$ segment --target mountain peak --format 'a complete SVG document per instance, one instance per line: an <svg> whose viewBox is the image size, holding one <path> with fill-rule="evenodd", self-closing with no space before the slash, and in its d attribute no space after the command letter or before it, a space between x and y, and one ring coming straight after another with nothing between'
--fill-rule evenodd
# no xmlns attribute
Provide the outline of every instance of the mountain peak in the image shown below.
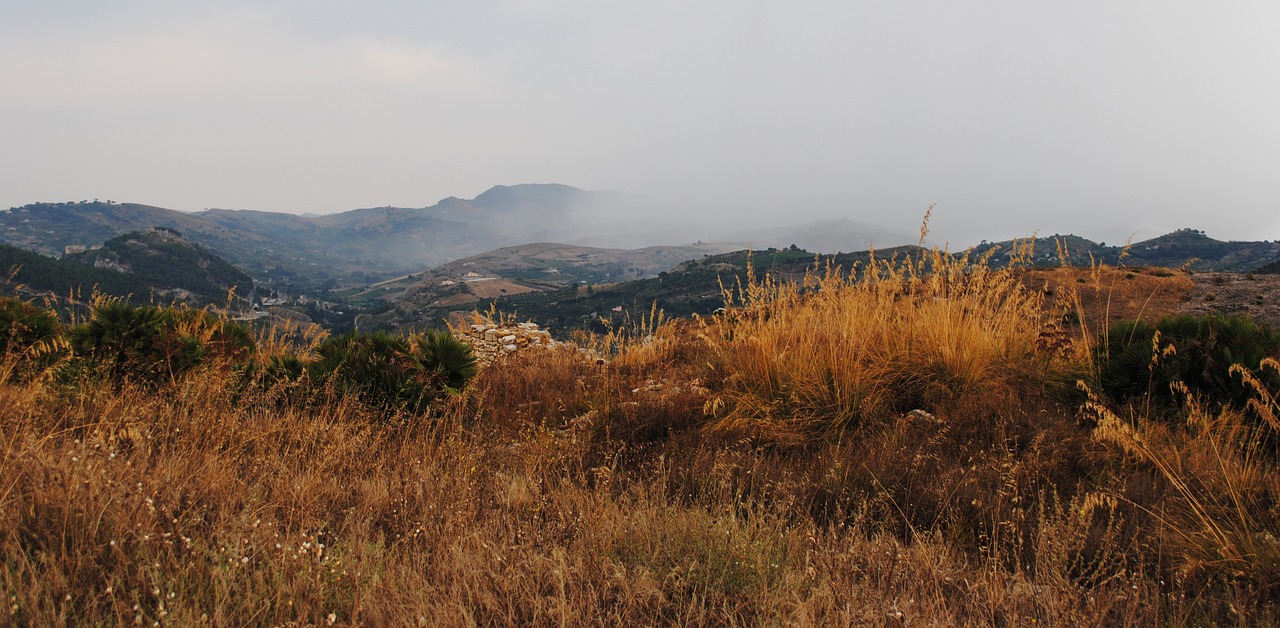
<svg viewBox="0 0 1280 628"><path fill-rule="evenodd" d="M567 185L552 183L548 184L519 184L510 186L495 185L470 201L475 206L489 208L527 204L545 206L565 203L588 193L583 190Z"/></svg>

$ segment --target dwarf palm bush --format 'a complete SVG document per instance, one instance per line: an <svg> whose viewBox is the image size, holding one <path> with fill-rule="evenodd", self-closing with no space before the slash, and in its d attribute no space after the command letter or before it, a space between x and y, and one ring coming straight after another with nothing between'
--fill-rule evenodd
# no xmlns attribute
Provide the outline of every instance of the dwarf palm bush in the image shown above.
<svg viewBox="0 0 1280 628"><path fill-rule="evenodd" d="M425 369L435 375L445 387L455 390L461 389L478 372L478 363L472 350L471 346L448 333L429 330L414 339L414 346L418 358Z"/></svg>
<svg viewBox="0 0 1280 628"><path fill-rule="evenodd" d="M244 361L252 356L255 344L252 335L243 327L220 319L202 310L169 309L152 306L136 306L122 300L107 300L94 306L88 321L73 328L70 333L73 348L79 356L91 359L106 368L111 375L120 378L156 381L174 378L197 366L218 358L230 361Z"/></svg>
<svg viewBox="0 0 1280 628"><path fill-rule="evenodd" d="M1141 321L1125 321L1112 326L1096 353L1100 362L1098 372L1102 391L1116 401L1145 400L1158 409L1169 410L1177 399L1171 385L1179 381L1194 395L1211 404L1244 407L1253 393L1229 372L1233 364L1238 364L1257 372L1263 360L1280 356L1280 334L1246 316L1167 316L1154 324ZM1280 378L1275 373L1260 371L1260 376L1271 386L1280 385Z"/></svg>
<svg viewBox="0 0 1280 628"><path fill-rule="evenodd" d="M381 332L362 334L355 332L327 339L315 350L318 358L308 369L313 382L331 387L337 394L354 396L369 405L391 410L403 409L412 412L418 412L447 389L460 389L477 372L475 360L468 346L447 334L430 332L413 339Z"/></svg>
<svg viewBox="0 0 1280 628"><path fill-rule="evenodd" d="M316 349L317 360L310 365L309 373L313 381L329 385L339 396L352 396L370 405L415 407L430 401L425 374L410 352L408 342L403 338L385 333L361 334L353 332L328 339Z"/></svg>
<svg viewBox="0 0 1280 628"><path fill-rule="evenodd" d="M65 355L64 328L56 316L45 310L14 298L0 299L0 357L3 361L0 371L0 382L11 378L18 381L24 381L48 368Z"/></svg>

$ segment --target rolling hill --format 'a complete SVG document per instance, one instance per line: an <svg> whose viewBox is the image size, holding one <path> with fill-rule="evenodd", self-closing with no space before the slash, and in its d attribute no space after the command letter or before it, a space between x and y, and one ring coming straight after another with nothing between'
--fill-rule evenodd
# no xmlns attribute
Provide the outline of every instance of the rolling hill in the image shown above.
<svg viewBox="0 0 1280 628"><path fill-rule="evenodd" d="M1060 264L1063 257L1072 266L1086 266L1093 260L1111 265L1138 266L1185 267L1192 270L1236 272L1251 272L1280 257L1280 242L1256 241L1222 241L1211 238L1202 231L1191 229L1181 229L1157 237L1123 246L1109 246L1071 235L1038 238L1035 242L1036 264ZM994 243L983 243L974 248L977 255L992 252L997 262L1007 261L1012 251L1012 240Z"/></svg>
<svg viewBox="0 0 1280 628"><path fill-rule="evenodd" d="M427 320L438 321L457 311L469 311L483 300L534 292L556 291L570 286L622 282L653 277L683 261L723 252L722 245L658 246L639 249L609 249L550 243L534 243L498 249L452 262L424 272L378 283L356 296L381 298L395 303L396 312L383 317L388 321ZM377 319L365 318L362 325L377 325Z"/></svg>
<svg viewBox="0 0 1280 628"><path fill-rule="evenodd" d="M0 266L10 279L7 285L11 291L28 294L49 293L59 297L74 295L85 299L95 291L129 298L138 303L183 301L193 305L226 304L230 290L246 301L252 298L254 283L250 277L202 247L188 242L173 230L161 229L133 232L109 240L103 245L58 259L6 245L0 245Z"/></svg>
<svg viewBox="0 0 1280 628"><path fill-rule="evenodd" d="M100 247L64 256L65 261L100 268L110 269L137 277L154 290L177 292L177 296L207 303L225 302L230 291L244 299L252 299L254 283L251 277L201 246L188 241L176 230L157 228L152 230L133 232L110 239Z"/></svg>
<svg viewBox="0 0 1280 628"><path fill-rule="evenodd" d="M846 270L866 263L872 253L866 251L823 256L798 248L772 248L757 252L738 251L689 260L651 278L630 281L608 282L592 286L563 286L556 290L511 292L474 299L465 310L494 307L560 330L591 328L599 330L622 323L625 317L646 313L655 305L672 317L707 314L724 305L722 286L732 288L745 279L749 259L758 273L770 273L779 278L797 279L817 263L824 268L828 263ZM1017 241L1018 246L1033 245L1032 265L1040 266L1068 265L1087 268L1094 261L1114 266L1184 268L1196 271L1265 272L1280 262L1265 263L1280 257L1280 242L1223 242L1207 237L1203 232L1184 229L1124 247L1108 246L1075 236L1055 236ZM414 318L423 311L405 305L413 300L388 294L398 307L383 317L403 325L431 324L450 308L430 309L431 319ZM1013 241L982 244L965 253L976 259L988 254L994 266L1006 265L1016 255ZM911 245L875 250L880 259L920 253L920 248Z"/></svg>

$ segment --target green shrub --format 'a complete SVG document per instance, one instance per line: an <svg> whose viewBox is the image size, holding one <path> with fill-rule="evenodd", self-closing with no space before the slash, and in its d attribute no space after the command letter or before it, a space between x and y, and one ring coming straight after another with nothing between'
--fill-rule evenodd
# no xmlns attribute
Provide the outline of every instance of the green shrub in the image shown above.
<svg viewBox="0 0 1280 628"><path fill-rule="evenodd" d="M7 379L14 381L26 381L54 364L66 354L60 341L65 330L56 316L50 312L15 298L2 298L0 302L0 355L6 368L0 371L7 374Z"/></svg>
<svg viewBox="0 0 1280 628"><path fill-rule="evenodd" d="M295 382L300 380L306 372L306 364L296 356L288 355L279 355L270 357L263 371L267 380L273 382Z"/></svg>
<svg viewBox="0 0 1280 628"><path fill-rule="evenodd" d="M1159 408L1171 408L1177 400L1170 386L1174 382L1183 382L1191 393L1212 404L1243 407L1252 394L1229 370L1233 364L1241 364L1257 373L1263 358L1280 356L1280 334L1246 316L1207 316L1168 316L1153 325L1143 321L1125 321L1111 327L1107 338L1099 348L1099 377L1102 390L1118 402L1146 398ZM1263 376L1271 386L1280 384L1275 374L1269 372Z"/></svg>
<svg viewBox="0 0 1280 628"><path fill-rule="evenodd" d="M339 395L356 397L365 404L390 410L401 409L418 411L431 401L437 392L431 384L433 380L413 354L406 338L381 332L366 334L353 332L328 339L317 348L318 359L310 365L309 374L314 382L330 387Z"/></svg>
<svg viewBox="0 0 1280 628"><path fill-rule="evenodd" d="M382 409L419 412L442 394L460 389L476 372L476 363L469 346L445 333L430 332L412 339L381 332L366 334L355 332L327 339L317 350L318 359L309 366L308 373L314 383L330 387L336 394L356 397L365 404Z"/></svg>
<svg viewBox="0 0 1280 628"><path fill-rule="evenodd" d="M202 310L162 308L151 306L136 306L121 300L111 300L94 306L88 322L71 329L72 345L78 355L96 362L108 370L114 377L153 381L171 380L195 367L218 359L234 363L247 361L254 353L255 343L251 333L242 326L222 320Z"/></svg>
<svg viewBox="0 0 1280 628"><path fill-rule="evenodd" d="M445 332L429 330L415 339L417 355L424 368L435 374L443 385L453 391L459 390L478 373L478 363L470 345Z"/></svg>

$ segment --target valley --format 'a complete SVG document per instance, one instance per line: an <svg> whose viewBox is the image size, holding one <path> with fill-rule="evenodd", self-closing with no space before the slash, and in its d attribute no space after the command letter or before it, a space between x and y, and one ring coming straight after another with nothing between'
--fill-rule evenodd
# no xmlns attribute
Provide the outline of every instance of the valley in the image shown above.
<svg viewBox="0 0 1280 628"><path fill-rule="evenodd" d="M29 267L14 279L26 289L64 296L71 287L147 299L189 295L195 303L219 303L233 286L245 309L310 321L333 331L442 328L470 312L494 310L540 321L556 329L608 329L656 308L675 318L713 312L746 276L748 258L756 273L794 280L815 269L864 267L873 256L920 255L909 235L867 223L829 220L771 229L726 229L723 240L670 245L679 232L637 222L617 222L617 213L643 214L639 200L610 192L592 192L557 184L495 186L472 199L448 198L423 208L378 207L321 216L303 216L260 211L211 209L191 214L142 204L93 201L33 204L0 212L0 243L13 247L6 269ZM1269 273L1280 265L1280 242L1220 242L1195 229L1185 229L1126 245L1108 245L1072 235L1055 235L1020 241L984 242L956 254L1000 266L1014 262L1036 266L1109 264L1117 266L1181 268L1193 272ZM172 233L205 258L184 261L186 252L153 250L133 265L114 262L130 233ZM35 268L52 268L56 256L74 264L58 266L62 281L29 280ZM601 247L573 243L585 241L645 246Z"/></svg>

